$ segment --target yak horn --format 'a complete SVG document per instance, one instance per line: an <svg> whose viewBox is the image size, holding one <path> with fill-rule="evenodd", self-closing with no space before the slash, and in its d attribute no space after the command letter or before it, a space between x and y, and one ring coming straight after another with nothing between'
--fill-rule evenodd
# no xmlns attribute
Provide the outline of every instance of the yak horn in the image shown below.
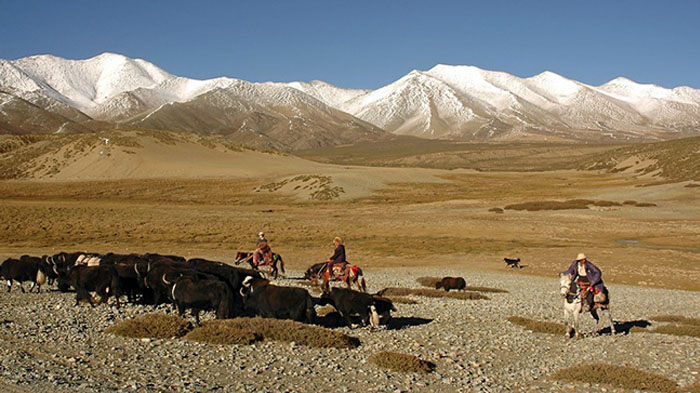
<svg viewBox="0 0 700 393"><path fill-rule="evenodd" d="M168 282L166 279L166 274L165 272L162 276L162 281L167 285L172 285L172 282Z"/></svg>

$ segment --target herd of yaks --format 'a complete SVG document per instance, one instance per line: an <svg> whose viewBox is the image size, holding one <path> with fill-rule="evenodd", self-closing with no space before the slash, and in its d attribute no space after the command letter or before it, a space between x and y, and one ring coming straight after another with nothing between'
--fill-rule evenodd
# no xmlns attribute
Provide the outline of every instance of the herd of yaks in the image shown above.
<svg viewBox="0 0 700 393"><path fill-rule="evenodd" d="M269 318L288 319L309 323L317 322L316 306L331 305L338 311L347 325L354 328L352 317L359 316L361 324L375 328L389 320L391 311L397 311L389 298L376 294L371 294L346 288L326 287L320 297L313 297L305 288L274 285L256 270L239 268L221 262L198 258L186 259L181 256L153 254L100 254L80 252L61 252L54 255L34 256L24 255L18 258L9 258L0 265L0 275L8 284L8 292L12 290L13 282L19 283L21 291L26 292L23 283L31 281L30 294L34 289L40 293L42 285L56 285L60 292L76 291L76 307L83 301L96 305L113 298L115 307L120 307L120 299L126 297L127 301L136 304L158 305L171 302L181 317L189 309L198 324L200 311L213 311L219 320L241 316L260 316Z"/></svg>

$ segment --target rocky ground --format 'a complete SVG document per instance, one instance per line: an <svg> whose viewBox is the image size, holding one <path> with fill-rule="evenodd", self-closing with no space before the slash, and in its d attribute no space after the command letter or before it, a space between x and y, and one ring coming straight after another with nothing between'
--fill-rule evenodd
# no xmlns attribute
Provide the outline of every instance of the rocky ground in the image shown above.
<svg viewBox="0 0 700 393"><path fill-rule="evenodd" d="M415 278L422 276L462 275L472 285L507 289L510 293L486 293L490 300L463 300L440 298L414 297L418 305L397 304L393 329L371 332L367 329L338 328L361 339L362 345L358 349L347 350L310 348L293 344L263 343L247 346L217 346L178 340L129 339L101 333L115 322L153 311L152 307L127 305L118 310L112 306L74 306L74 294L50 291L39 294L23 294L16 288L10 293L0 291L0 390L12 392L191 391L279 392L294 391L357 391L368 392L401 391L461 392L560 391L582 390L607 392L617 390L608 386L555 382L547 376L559 369L593 361L629 366L666 376L683 386L700 382L700 339L648 333L625 334L629 327L655 315L673 314L700 317L700 293L674 290L647 289L633 286L611 285L613 315L620 331L617 337L589 335L579 340L545 334L529 333L505 320L513 315L542 320L559 321L562 315L557 280L522 275L515 272L502 273L411 268L406 270L392 269L369 271L367 275L372 293L387 286L418 287ZM367 361L377 351L394 351L412 354L436 364L435 372L428 374L404 374L381 369ZM582 331L591 333L594 327L592 319L586 317ZM281 285L299 285L296 280L280 280ZM292 272L290 276L301 276L300 272Z"/></svg>

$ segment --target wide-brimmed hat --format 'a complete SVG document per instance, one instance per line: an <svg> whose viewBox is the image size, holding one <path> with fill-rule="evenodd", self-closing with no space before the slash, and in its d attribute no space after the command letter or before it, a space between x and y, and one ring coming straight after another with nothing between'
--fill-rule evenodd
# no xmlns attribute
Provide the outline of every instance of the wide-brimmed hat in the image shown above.
<svg viewBox="0 0 700 393"><path fill-rule="evenodd" d="M587 259L586 258L585 254L583 253L579 253L577 256L576 260L578 261L583 260Z"/></svg>
<svg viewBox="0 0 700 393"><path fill-rule="evenodd" d="M264 232L259 232L259 234L258 235L262 237L263 235L264 237Z"/></svg>

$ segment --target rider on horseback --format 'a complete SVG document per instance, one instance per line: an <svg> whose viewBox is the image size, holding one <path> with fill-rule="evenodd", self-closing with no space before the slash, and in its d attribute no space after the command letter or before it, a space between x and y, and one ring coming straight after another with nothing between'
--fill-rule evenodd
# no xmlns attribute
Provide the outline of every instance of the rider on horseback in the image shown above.
<svg viewBox="0 0 700 393"><path fill-rule="evenodd" d="M585 300L584 305L585 311L589 311L591 306L595 303L602 303L607 300L605 287L602 280L602 274L601 270L586 258L585 254L579 253L575 261L573 261L568 269L562 274L568 274L572 277L576 277L576 281L582 292L582 300Z"/></svg>
<svg viewBox="0 0 700 393"><path fill-rule="evenodd" d="M329 272L333 275L334 274L333 269L334 265L339 264L343 264L343 265L347 264L344 244L343 243L341 237L334 237L333 244L335 248L334 253L328 260L328 267Z"/></svg>
<svg viewBox="0 0 700 393"><path fill-rule="evenodd" d="M253 264L256 266L269 265L272 261L273 254L264 233L260 231L259 238L257 242L257 246L253 258Z"/></svg>

